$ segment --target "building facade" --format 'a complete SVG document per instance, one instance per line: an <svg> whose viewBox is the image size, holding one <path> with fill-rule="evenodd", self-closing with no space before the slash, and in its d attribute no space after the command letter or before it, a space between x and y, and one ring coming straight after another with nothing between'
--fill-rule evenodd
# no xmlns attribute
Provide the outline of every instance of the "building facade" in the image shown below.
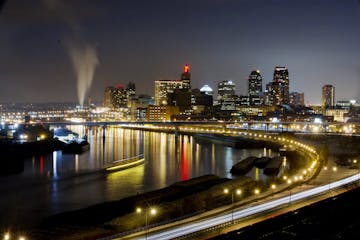
<svg viewBox="0 0 360 240"><path fill-rule="evenodd" d="M125 108L127 107L128 97L126 91L122 85L117 85L119 86L113 87L111 86L106 88L104 94L104 98L103 103L104 107L113 108Z"/></svg>
<svg viewBox="0 0 360 240"><path fill-rule="evenodd" d="M191 78L190 69L189 65L185 65L183 73L181 75L181 79L179 80L156 80L155 83L155 92L154 96L155 100L155 105L166 105L171 104L169 100L170 95L174 93L175 89L178 89L186 91L190 91L191 89Z"/></svg>
<svg viewBox="0 0 360 240"><path fill-rule="evenodd" d="M329 108L334 107L335 103L335 87L332 85L324 85L322 88L322 107L325 108Z"/></svg>
<svg viewBox="0 0 360 240"><path fill-rule="evenodd" d="M191 79L190 66L186 64L184 67L183 72L181 75L181 79L183 82L183 88L186 89L190 90L191 88Z"/></svg>
<svg viewBox="0 0 360 240"><path fill-rule="evenodd" d="M146 120L149 121L168 121L172 120L172 116L177 115L180 113L179 108L175 106L162 106L150 105L147 107L146 116Z"/></svg>
<svg viewBox="0 0 360 240"><path fill-rule="evenodd" d="M285 67L281 67L277 66L274 71L273 80L271 86L272 104L273 105L289 104L290 103L289 82L289 76L288 69Z"/></svg>
<svg viewBox="0 0 360 240"><path fill-rule="evenodd" d="M263 98L262 81L262 77L259 70L257 70L251 72L248 79L248 89L249 105L254 106L263 104Z"/></svg>
<svg viewBox="0 0 360 240"><path fill-rule="evenodd" d="M219 106L220 104L220 110L229 111L234 111L235 109L237 97L235 94L235 85L233 81L229 80L225 80L218 83L218 91L217 102Z"/></svg>
<svg viewBox="0 0 360 240"><path fill-rule="evenodd" d="M155 83L155 96L154 94L155 105L159 105L157 106L163 105L167 105L169 104L168 99L168 95L174 92L175 89L183 89L184 87L183 81L181 80L156 80Z"/></svg>
<svg viewBox="0 0 360 240"><path fill-rule="evenodd" d="M304 93L295 92L291 92L290 95L290 104L295 105L302 106L306 105L304 103Z"/></svg>

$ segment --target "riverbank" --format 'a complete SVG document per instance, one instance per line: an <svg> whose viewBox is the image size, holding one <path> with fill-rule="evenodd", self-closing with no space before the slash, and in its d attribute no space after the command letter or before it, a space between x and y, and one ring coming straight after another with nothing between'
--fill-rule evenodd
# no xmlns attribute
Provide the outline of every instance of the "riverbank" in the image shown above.
<svg viewBox="0 0 360 240"><path fill-rule="evenodd" d="M46 140L30 142L16 142L5 140L0 140L0 152L1 156L0 163L0 174L12 174L21 173L24 169L24 159L34 156L49 153L53 151L59 150L64 147L64 143L54 139Z"/></svg>
<svg viewBox="0 0 360 240"><path fill-rule="evenodd" d="M50 139L46 140L26 142L19 142L7 140L0 140L0 174L14 174L21 173L24 169L24 159L29 158L34 156L38 156L61 150L65 153L81 153L89 149L89 145L87 142L77 143L72 143L66 144L56 139Z"/></svg>
<svg viewBox="0 0 360 240"><path fill-rule="evenodd" d="M145 225L144 216L136 213L135 209L138 207L145 209L152 207L157 209L157 214L150 220L149 225L154 225L167 223L191 216L227 204L231 204L231 198L222 192L226 188L231 189L234 185L244 190L240 199L247 197L252 194L252 189L256 188L263 189L264 186L247 177L242 177L232 180L212 175L204 176L173 184L168 187L150 192L133 196L116 201L103 203L80 210L62 213L45 219L43 223L36 229L31 231L30 238L39 240L51 238L56 240L63 239L95 239L100 237L128 231L137 228L142 229Z"/></svg>

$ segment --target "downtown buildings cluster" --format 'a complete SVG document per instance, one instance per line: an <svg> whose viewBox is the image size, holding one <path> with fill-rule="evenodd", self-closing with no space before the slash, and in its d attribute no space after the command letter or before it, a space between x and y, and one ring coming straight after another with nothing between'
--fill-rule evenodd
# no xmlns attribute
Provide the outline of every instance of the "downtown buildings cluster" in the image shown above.
<svg viewBox="0 0 360 240"><path fill-rule="evenodd" d="M185 65L179 79L172 80L164 79L154 81L154 97L146 95L137 96L135 84L131 82L125 87L121 85L105 88L103 106L120 119L136 121L202 121L213 120L236 121L271 121L275 119L282 121L313 121L320 118L327 121L344 121L359 118L359 103L353 100L348 100L335 102L335 88L331 85L324 85L322 92L322 106L305 106L304 93L290 92L290 83L289 72L287 68L278 66L274 68L273 79L263 87L263 78L259 70L252 71L247 80L248 89L246 95L236 95L236 83L231 80L220 81L217 85L217 95L212 88L206 85L199 89L192 89L190 66Z"/></svg>
<svg viewBox="0 0 360 240"><path fill-rule="evenodd" d="M110 86L105 88L102 102L94 104L90 100L84 105L58 103L48 104L0 104L0 121L2 125L9 123L38 122L60 122L64 121L79 122L92 121L96 122L137 121L144 122L181 121L234 121L238 122L247 121L290 122L315 122L320 120L324 122L343 122L356 123L360 122L360 103L355 100L335 100L335 87L331 85L325 85L318 91L322 96L322 104L310 106L305 104L304 93L290 92L290 83L289 70L285 67L275 67L271 82L265 83L259 70L251 71L247 80L247 95L236 95L236 82L229 80L218 81L216 92L210 86L205 85L199 89L191 89L191 77L190 66L185 65L179 79L166 79L154 80L154 96L136 93L136 85L132 81L125 85Z"/></svg>

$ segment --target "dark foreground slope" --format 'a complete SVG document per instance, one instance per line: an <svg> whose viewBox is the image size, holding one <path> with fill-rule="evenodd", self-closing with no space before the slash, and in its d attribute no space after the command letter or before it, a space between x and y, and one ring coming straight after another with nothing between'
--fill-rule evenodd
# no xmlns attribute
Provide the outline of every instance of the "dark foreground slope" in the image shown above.
<svg viewBox="0 0 360 240"><path fill-rule="evenodd" d="M245 240L249 239L254 240L258 239L269 240L275 240L288 239L293 240L314 239L321 240L344 239L360 239L360 188L358 188L334 197L286 214L232 232L211 239L218 240L238 239Z"/></svg>

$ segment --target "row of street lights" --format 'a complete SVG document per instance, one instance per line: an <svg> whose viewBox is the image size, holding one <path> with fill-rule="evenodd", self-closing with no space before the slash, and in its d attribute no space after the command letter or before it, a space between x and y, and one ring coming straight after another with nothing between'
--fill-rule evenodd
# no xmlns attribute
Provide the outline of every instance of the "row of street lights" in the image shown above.
<svg viewBox="0 0 360 240"><path fill-rule="evenodd" d="M234 200L236 196L239 196L243 194L242 190L237 188L232 190L232 191L227 188L224 188L223 193L227 195L227 194L231 193L231 220L233 223L234 219L233 215L234 209ZM254 192L255 195L259 195L260 194L260 190L259 188L255 188L253 192ZM271 189L274 190L276 189L276 185L275 184L271 184Z"/></svg>
<svg viewBox="0 0 360 240"><path fill-rule="evenodd" d="M10 240L15 238L11 238L11 235L8 231L6 234L5 232L3 239L6 240ZM23 236L20 236L16 239L21 240L25 240L27 239Z"/></svg>
<svg viewBox="0 0 360 240"><path fill-rule="evenodd" d="M231 220L233 223L233 211L234 197L234 193L238 196L242 194L242 193L241 189L236 189L232 191L231 192L231 198L232 202L231 211ZM227 188L225 188L223 192L225 193L223 194L229 194L230 190Z"/></svg>

